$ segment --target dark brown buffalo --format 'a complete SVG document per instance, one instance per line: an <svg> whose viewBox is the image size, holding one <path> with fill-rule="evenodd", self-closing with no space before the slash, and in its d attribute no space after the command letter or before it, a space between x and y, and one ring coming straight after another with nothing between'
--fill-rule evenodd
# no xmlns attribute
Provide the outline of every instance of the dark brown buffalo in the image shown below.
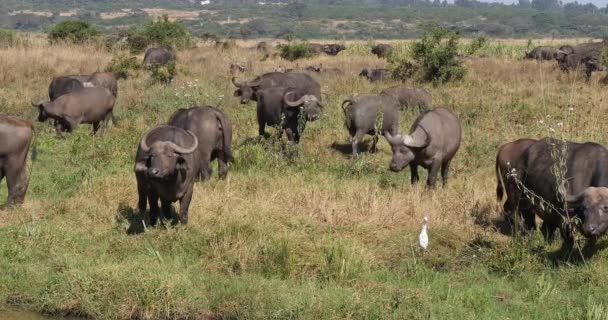
<svg viewBox="0 0 608 320"><path fill-rule="evenodd" d="M586 81L589 81L593 72L595 71L602 70L602 65L601 67L600 61L592 56L582 54L574 52L569 54L566 54L562 52L558 52L556 55L556 59L561 70L567 72L579 70L584 72Z"/></svg>
<svg viewBox="0 0 608 320"><path fill-rule="evenodd" d="M409 165L411 170L411 181L414 185L419 179L417 167L421 166L429 171L427 182L427 187L434 188L439 170L441 169L442 180L444 187L447 183L449 167L451 161L458 150L461 142L461 128L458 116L446 108L436 108L423 113L414 121L409 134L404 136L400 135L392 136L389 132L386 136L387 141L391 144L393 155L390 165L391 170L397 172Z"/></svg>
<svg viewBox="0 0 608 320"><path fill-rule="evenodd" d="M197 137L199 145L195 153L197 153L196 158L200 159L200 178L204 181L208 180L211 175L211 161L218 159L219 177L222 179L226 178L228 171L228 164L233 158L231 147L232 141L232 124L223 113L214 107L208 106L201 107L195 106L187 109L180 109L173 114L168 124L191 132Z"/></svg>
<svg viewBox="0 0 608 320"><path fill-rule="evenodd" d="M328 55L335 56L340 52L346 49L347 48L343 45L339 44L326 44L328 45L324 45L322 49L324 53Z"/></svg>
<svg viewBox="0 0 608 320"><path fill-rule="evenodd" d="M50 118L54 120L54 124L57 132L62 137L64 132L70 132L76 128L81 123L93 124L93 133L95 134L103 123L107 125L108 120L113 119L113 110L115 102L115 98L110 91L105 88L97 87L85 88L80 90L60 96L54 101L41 102L32 105L39 110L38 121L43 122Z"/></svg>
<svg viewBox="0 0 608 320"><path fill-rule="evenodd" d="M188 221L188 210L192 198L194 182L200 172L201 160L196 152L199 145L198 139L194 133L174 126L162 125L147 132L140 141L136 156L134 169L136 177L139 198L138 205L140 212L145 212L148 202L150 207L150 224L155 225L158 219L159 209L158 202L160 198L163 215L166 219L171 219L171 204L177 201L181 202L178 217L179 221L185 225Z"/></svg>
<svg viewBox="0 0 608 320"><path fill-rule="evenodd" d="M240 97L241 104L245 104L252 100L257 101L256 91L278 86L294 88L299 92L305 95L312 95L316 97L318 101L321 101L321 89L320 84L309 75L303 73L289 72L285 73L281 72L270 72L257 77L252 81L236 83L234 76L232 79L233 84L237 87L234 93L234 97Z"/></svg>
<svg viewBox="0 0 608 320"><path fill-rule="evenodd" d="M371 52L379 58L387 58L391 55L393 51L393 47L391 45L387 44L378 44L372 48Z"/></svg>
<svg viewBox="0 0 608 320"><path fill-rule="evenodd" d="M80 80L73 78L69 76L61 76L53 78L49 86L49 97L50 101L53 101L62 95L80 90L80 89L85 88L83 84Z"/></svg>
<svg viewBox="0 0 608 320"><path fill-rule="evenodd" d="M268 125L280 128L279 136L285 131L289 140L298 143L307 121L316 121L320 116L324 107L318 99L313 95L303 94L295 88L279 87L272 87L258 91L257 112L257 117L260 136L266 136L265 127Z"/></svg>
<svg viewBox="0 0 608 320"><path fill-rule="evenodd" d="M175 60L176 58L174 51L168 48L150 48L145 52L144 61L144 66L149 67L153 65L163 65L167 64L171 61Z"/></svg>
<svg viewBox="0 0 608 320"><path fill-rule="evenodd" d="M519 139L514 141L503 144L498 149L495 166L497 181L496 193L498 201L502 201L505 192L506 192L507 198L503 207L505 215L510 218L520 205L520 194L517 182L512 175L516 169L521 166L521 161L523 161L523 155L529 146L538 141L534 139Z"/></svg>
<svg viewBox="0 0 608 320"><path fill-rule="evenodd" d="M530 229L535 229L535 212L543 221L542 229L546 237L551 238L555 230L559 228L566 245L572 246L574 241L572 229L567 217L579 217L582 222L581 228L584 235L591 239L591 244L608 229L608 171L608 150L601 145L589 142L581 143L545 138L534 143L525 150L521 163L514 173L516 178L523 182L527 195L532 195L535 201L525 198L528 203L529 210L520 210L526 227ZM562 178L556 179L556 169ZM569 211L563 210L567 202ZM563 166L555 164L558 160Z"/></svg>
<svg viewBox="0 0 608 320"><path fill-rule="evenodd" d="M528 59L532 59L541 61L542 60L552 60L555 58L555 54L559 51L556 48L548 46L538 46L533 49L525 54L525 58Z"/></svg>
<svg viewBox="0 0 608 320"><path fill-rule="evenodd" d="M388 134L397 134L399 127L399 108L398 101L393 97L386 95L362 95L343 101L342 107L345 117L345 125L348 129L352 147L353 156L359 155L359 145L366 134L373 136L373 142L369 152L377 152L377 147L378 137L381 132L385 136ZM382 127L378 128L381 122Z"/></svg>
<svg viewBox="0 0 608 320"><path fill-rule="evenodd" d="M406 110L414 108L418 108L420 111L424 111L432 106L432 97L429 91L423 88L410 88L402 86L393 86L382 91L381 94L386 94L391 96L397 99L399 103L401 110Z"/></svg>
<svg viewBox="0 0 608 320"><path fill-rule="evenodd" d="M28 151L33 137L33 128L31 122L14 117L0 114L0 183L6 176L8 189L8 199L2 208L9 208L14 205L23 203L28 187L29 182L26 173L26 164Z"/></svg>
<svg viewBox="0 0 608 320"><path fill-rule="evenodd" d="M391 74L390 70L386 69L372 69L364 68L359 75L359 76L367 78L370 82L383 81L391 78Z"/></svg>

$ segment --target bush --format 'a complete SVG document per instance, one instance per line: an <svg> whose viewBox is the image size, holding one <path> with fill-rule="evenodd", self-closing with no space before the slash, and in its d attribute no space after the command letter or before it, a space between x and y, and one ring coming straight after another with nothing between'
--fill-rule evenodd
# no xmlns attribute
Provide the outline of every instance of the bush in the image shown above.
<svg viewBox="0 0 608 320"><path fill-rule="evenodd" d="M470 55L474 54L485 46L487 42L487 38L486 37L482 35L483 36L479 36L474 39L473 40L466 49L466 54Z"/></svg>
<svg viewBox="0 0 608 320"><path fill-rule="evenodd" d="M51 42L64 41L68 41L74 43L82 43L89 40L93 39L97 37L102 33L98 30L87 21L75 20L77 21L64 21L57 24L53 26L49 32L48 37Z"/></svg>
<svg viewBox="0 0 608 320"><path fill-rule="evenodd" d="M174 59L168 63L164 65L159 65L155 64L151 65L148 69L150 72L151 81L154 83L160 83L167 84L171 83L177 73L176 63Z"/></svg>
<svg viewBox="0 0 608 320"><path fill-rule="evenodd" d="M310 49L307 43L295 43L291 44L286 44L278 46L281 58L291 61L304 58L309 58L313 56L313 52Z"/></svg>
<svg viewBox="0 0 608 320"><path fill-rule="evenodd" d="M423 81L429 81L437 84L462 79L465 73L465 70L462 62L458 57L458 34L439 27L434 26L430 31L424 33L421 40L412 44L412 62L405 58L395 58L392 67L394 74L398 79L405 80L407 76L418 74Z"/></svg>
<svg viewBox="0 0 608 320"><path fill-rule="evenodd" d="M113 57L111 62L105 69L106 72L111 72L115 74L119 78L127 79L129 75L129 70L138 70L141 64L140 64L135 56L132 56L121 54Z"/></svg>
<svg viewBox="0 0 608 320"><path fill-rule="evenodd" d="M136 53L141 52L150 45L157 46L175 48L186 48L192 46L192 37L188 30L179 21L171 22L166 15L154 21L150 21L139 27L131 27L127 32L127 40L131 52Z"/></svg>

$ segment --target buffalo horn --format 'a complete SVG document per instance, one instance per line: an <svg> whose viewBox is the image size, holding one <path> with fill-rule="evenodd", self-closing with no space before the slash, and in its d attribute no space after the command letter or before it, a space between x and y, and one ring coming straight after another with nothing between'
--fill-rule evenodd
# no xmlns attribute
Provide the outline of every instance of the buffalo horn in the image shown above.
<svg viewBox="0 0 608 320"><path fill-rule="evenodd" d="M284 94L284 101L288 106L293 107L297 107L304 103L307 97L306 95L303 96L299 99L295 101L290 101L288 97L295 92L291 91Z"/></svg>
<svg viewBox="0 0 608 320"><path fill-rule="evenodd" d="M167 142L172 149L177 153L182 154L190 154L192 153L198 148L199 142L197 138L191 131L187 130L185 131L192 137L194 142L192 147L188 148L181 147L176 144L172 142Z"/></svg>

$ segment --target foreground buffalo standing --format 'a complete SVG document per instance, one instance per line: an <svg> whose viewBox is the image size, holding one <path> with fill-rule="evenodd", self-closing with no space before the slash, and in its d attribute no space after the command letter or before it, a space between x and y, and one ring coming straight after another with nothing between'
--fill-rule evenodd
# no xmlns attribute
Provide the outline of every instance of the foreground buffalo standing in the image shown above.
<svg viewBox="0 0 608 320"><path fill-rule="evenodd" d="M528 148L530 146L538 140L532 139L519 139L514 141L503 144L498 149L495 167L497 179L497 184L496 193L498 201L502 201L505 192L506 192L507 198L503 206L504 212L510 219L513 213L521 206L519 188L516 181L512 175L514 170L522 165L523 155Z"/></svg>
<svg viewBox="0 0 608 320"><path fill-rule="evenodd" d="M309 75L301 73L296 73L270 72L257 77L252 81L236 83L235 78L232 78L232 82L237 88L234 93L234 97L240 97L241 104L245 104L252 100L257 101L257 91L279 86L295 88L294 89L301 93L315 96L319 102L321 99L321 89L320 84Z"/></svg>
<svg viewBox="0 0 608 320"><path fill-rule="evenodd" d="M5 115L0 115L0 146L0 183L6 176L8 189L8 198L3 207L8 208L14 205L23 203L28 187L28 179L26 173L26 163L28 151L33 137L33 131L31 122Z"/></svg>
<svg viewBox="0 0 608 320"><path fill-rule="evenodd" d="M97 132L102 124L107 125L108 121L113 118L113 110L115 102L115 98L110 91L105 88L97 87L85 88L80 90L60 96L55 101L40 102L32 105L38 109L39 112L38 121L43 122L50 118L54 120L54 124L57 132L62 137L64 132L72 132L80 123L88 123L93 125L93 134Z"/></svg>
<svg viewBox="0 0 608 320"><path fill-rule="evenodd" d="M174 113L168 124L191 132L197 137L199 145L195 153L197 153L196 157L201 160L200 169L200 178L204 181L209 179L211 175L211 161L218 159L219 177L222 179L226 178L228 171L228 162L232 161L233 157L231 148L232 140L232 124L222 112L217 109L210 106L200 107L196 106L186 109L180 109Z"/></svg>
<svg viewBox="0 0 608 320"><path fill-rule="evenodd" d="M608 229L608 172L608 150L596 143L577 143L546 138L536 142L525 150L521 164L515 171L516 176L527 190L527 194L532 194L536 201L527 200L529 209L520 211L526 226L531 229L535 227L535 212L543 221L542 229L546 237L550 238L558 227L566 244L572 246L574 241L572 229L566 216L579 217L582 221L582 233L591 239L591 244ZM565 163L563 168L558 168L565 179L558 182L555 174L556 160L562 161L562 157ZM539 199L543 199L543 205L539 205ZM569 210L565 212L565 201Z"/></svg>
<svg viewBox="0 0 608 320"><path fill-rule="evenodd" d="M176 59L175 53L171 49L167 48L150 48L145 52L144 59L144 66L149 67L153 65L165 65L172 61Z"/></svg>
<svg viewBox="0 0 608 320"><path fill-rule="evenodd" d="M399 108L398 101L394 98L388 95L364 95L355 97L355 98L343 101L342 107L345 117L345 124L349 132L352 148L353 157L359 155L359 145L366 134L373 135L373 140L370 152L377 152L378 135L381 133L386 136L388 134L397 134L399 126ZM382 127L378 128L380 121Z"/></svg>
<svg viewBox="0 0 608 320"><path fill-rule="evenodd" d="M538 46L533 49L525 54L525 58L528 59L533 59L541 61L542 60L552 60L556 57L555 56L558 51L556 48L548 46Z"/></svg>
<svg viewBox="0 0 608 320"><path fill-rule="evenodd" d="M192 197L194 181L200 172L201 160L196 152L199 146L198 139L194 133L174 126L162 125L147 132L141 139L136 157L135 170L139 198L138 207L141 212L145 212L148 202L150 207L150 225L156 225L158 218L159 209L158 202L160 198L164 218L171 219L171 204L177 201L181 202L178 217L179 221L185 224L188 220L188 210Z"/></svg>
<svg viewBox="0 0 608 320"><path fill-rule="evenodd" d="M257 117L260 136L266 136L265 129L266 125L273 126L279 126L279 136L285 131L289 140L298 143L307 121L314 121L319 118L324 107L315 95L305 94L295 88L279 87L273 87L258 91L257 112Z"/></svg>
<svg viewBox="0 0 608 320"><path fill-rule="evenodd" d="M385 136L392 147L393 155L390 165L391 170L397 172L410 164L412 185L419 180L417 167L420 165L429 171L427 182L429 188L435 188L437 175L440 168L444 187L447 183L449 166L452 159L458 150L461 142L461 128L458 117L448 109L442 108L437 108L425 112L416 119L411 127L410 134L405 136L399 135L394 136L389 133Z"/></svg>
<svg viewBox="0 0 608 320"><path fill-rule="evenodd" d="M424 111L432 106L432 97L429 91L423 88L409 88L401 86L393 86L382 91L381 94L386 94L391 96L398 100L401 110L406 110L414 108L418 108L420 111Z"/></svg>

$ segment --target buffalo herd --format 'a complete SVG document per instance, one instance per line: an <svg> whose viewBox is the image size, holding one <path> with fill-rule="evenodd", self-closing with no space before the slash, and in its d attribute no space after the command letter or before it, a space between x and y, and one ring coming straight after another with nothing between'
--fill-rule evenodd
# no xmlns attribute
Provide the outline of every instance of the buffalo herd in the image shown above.
<svg viewBox="0 0 608 320"><path fill-rule="evenodd" d="M543 221L541 229L549 240L559 228L566 245L574 242L572 223L566 223L577 217L581 222L578 227L591 243L608 230L608 150L596 143L578 143L547 138L541 140L521 139L499 146L496 159L497 197L500 202L506 196L504 211L508 218L521 218L524 230L534 230L537 216ZM195 181L210 179L212 161L217 160L221 180L227 176L229 164L232 160L232 124L223 112L211 106L195 106L177 110L166 123L150 129L139 139L134 168L139 198L138 207L142 213L149 207L151 225L158 223L160 211L165 219L171 218L172 203L180 202L177 220L186 224ZM381 134L391 146L392 154L389 169L397 173L409 165L412 185L419 181L418 166L428 169L427 188L434 189L440 172L443 186L447 185L450 163L461 145L462 129L458 116L447 108L433 106L431 93L425 89L395 86L381 92L357 95L343 101L342 107L354 158L359 155L361 142L365 135L372 135L371 152L375 152ZM277 127L279 138L284 132L290 142L299 143L306 123L319 120L326 109L319 82L308 74L296 72L268 72L248 81L239 82L233 76L234 94L243 105L255 100L260 136L267 136L266 126ZM53 79L49 86L49 100L31 104L38 110L38 119L41 123L51 118L59 136L72 131L80 124L92 124L93 135L114 118L114 106L118 94L117 77L111 73L96 73L89 75L60 76ZM0 114L0 180L6 177L9 190L5 208L23 202L28 186L26 159L34 136L32 122ZM525 55L534 59L556 59L568 69L570 63L585 66L587 72L599 66L597 52L605 45L594 43L556 49L540 46ZM165 48L156 48L146 51L144 65L165 64L175 58L175 52ZM407 134L399 132L400 114L405 109L419 113ZM311 44L311 48L332 55L344 50L343 46ZM388 71L383 69L366 70L361 75L373 81L384 78ZM389 45L379 45L373 48L373 53L385 57L393 50ZM563 165L565 179L557 180L554 168L557 161ZM257 50L267 50L266 44L258 44ZM243 66L234 66L236 72Z"/></svg>
<svg viewBox="0 0 608 320"><path fill-rule="evenodd" d="M561 70L568 72L578 70L583 71L588 82L593 72L603 70L602 64L603 54L608 47L608 41L601 42L593 42L583 43L573 46L566 45L558 48L547 46L542 46L536 47L525 54L525 59L546 60L556 60Z"/></svg>

